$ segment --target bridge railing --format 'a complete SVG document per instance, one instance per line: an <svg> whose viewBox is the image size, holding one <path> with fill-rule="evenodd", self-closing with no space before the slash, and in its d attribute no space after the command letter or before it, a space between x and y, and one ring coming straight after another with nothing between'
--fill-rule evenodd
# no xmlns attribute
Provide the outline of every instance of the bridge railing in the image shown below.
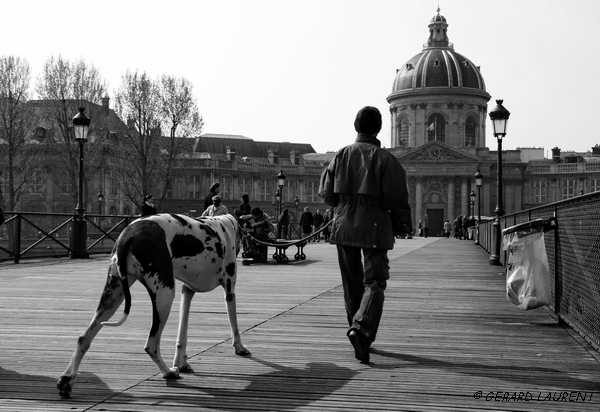
<svg viewBox="0 0 600 412"><path fill-rule="evenodd" d="M5 223L0 226L0 261L12 260L16 263L25 258L64 257L71 255L71 232L74 217L73 213L15 212L5 212ZM86 249L88 254L109 253L120 231L132 220L138 216L117 215L85 214L84 218L87 223Z"/></svg>
<svg viewBox="0 0 600 412"><path fill-rule="evenodd" d="M554 296L552 308L557 316L579 333L597 349L600 349L600 192L587 194L506 215L501 220L501 229L539 218L556 218L557 228L545 233L545 245L554 286ZM483 223L479 226L480 246L489 253L494 245L493 221ZM506 257L502 252L500 261L504 264Z"/></svg>

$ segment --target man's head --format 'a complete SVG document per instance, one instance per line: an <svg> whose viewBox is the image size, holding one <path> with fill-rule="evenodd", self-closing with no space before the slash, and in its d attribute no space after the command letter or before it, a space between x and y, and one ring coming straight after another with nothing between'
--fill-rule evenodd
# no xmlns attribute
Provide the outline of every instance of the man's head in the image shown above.
<svg viewBox="0 0 600 412"><path fill-rule="evenodd" d="M257 207L255 208L253 208L251 212L252 216L256 218L259 218L263 216L263 213L261 209Z"/></svg>
<svg viewBox="0 0 600 412"><path fill-rule="evenodd" d="M375 136L381 130L382 122L381 114L377 108L370 106L366 106L358 111L354 124L355 129L358 133Z"/></svg>
<svg viewBox="0 0 600 412"><path fill-rule="evenodd" d="M242 198L243 203L249 203L249 196L248 194L244 194L243 193Z"/></svg>
<svg viewBox="0 0 600 412"><path fill-rule="evenodd" d="M219 206L221 204L221 200L222 200L220 195L216 195L212 197L213 204L216 206Z"/></svg>

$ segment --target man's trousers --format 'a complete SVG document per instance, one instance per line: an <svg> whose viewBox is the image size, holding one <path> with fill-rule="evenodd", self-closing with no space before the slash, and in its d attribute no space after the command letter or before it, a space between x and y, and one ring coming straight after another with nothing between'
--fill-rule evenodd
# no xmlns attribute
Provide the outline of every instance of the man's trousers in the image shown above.
<svg viewBox="0 0 600 412"><path fill-rule="evenodd" d="M389 267L386 249L374 249L337 245L339 263L344 291L345 305L349 327L357 330L368 338L371 342L375 340L382 313L384 300L384 291L386 287L386 282L389 277ZM361 257L361 250L364 257L364 266Z"/></svg>

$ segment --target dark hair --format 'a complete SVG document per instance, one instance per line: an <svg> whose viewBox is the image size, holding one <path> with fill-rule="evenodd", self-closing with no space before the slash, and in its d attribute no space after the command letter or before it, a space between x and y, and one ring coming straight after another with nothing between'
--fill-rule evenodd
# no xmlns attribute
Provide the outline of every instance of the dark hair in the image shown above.
<svg viewBox="0 0 600 412"><path fill-rule="evenodd" d="M249 202L249 195L247 194L243 194L242 196L242 200L245 202Z"/></svg>
<svg viewBox="0 0 600 412"><path fill-rule="evenodd" d="M356 116L354 123L355 130L359 133L363 133L369 135L375 135L381 130L382 122L381 114L377 108L370 106L366 106L359 110Z"/></svg>
<svg viewBox="0 0 600 412"><path fill-rule="evenodd" d="M254 216L261 216L263 213L261 209L257 207L256 207L252 209L251 214Z"/></svg>

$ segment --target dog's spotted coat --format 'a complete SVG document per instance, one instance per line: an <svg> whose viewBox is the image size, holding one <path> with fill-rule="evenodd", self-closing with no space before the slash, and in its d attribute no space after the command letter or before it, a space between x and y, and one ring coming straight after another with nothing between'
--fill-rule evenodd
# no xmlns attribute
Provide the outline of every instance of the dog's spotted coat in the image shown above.
<svg viewBox="0 0 600 412"><path fill-rule="evenodd" d="M135 220L123 230L115 244L106 282L96 313L85 333L79 338L70 363L57 384L61 396L69 397L81 361L92 341L103 325L116 326L124 322L130 310L131 300L129 288L137 279L142 283L151 297L153 314L153 319L145 349L162 373L165 379L179 378L179 372L191 372L186 355L188 320L191 300L194 293L209 291L220 285L224 288L235 353L239 355L248 355L249 351L242 345L237 322L234 287L236 283L236 257L239 251L241 234L236 219L229 215L195 218L174 214L159 214ZM175 278L183 283L176 353L172 368L167 367L160 353L160 338L168 317L174 296ZM125 304L123 317L118 322L107 322L124 300Z"/></svg>

